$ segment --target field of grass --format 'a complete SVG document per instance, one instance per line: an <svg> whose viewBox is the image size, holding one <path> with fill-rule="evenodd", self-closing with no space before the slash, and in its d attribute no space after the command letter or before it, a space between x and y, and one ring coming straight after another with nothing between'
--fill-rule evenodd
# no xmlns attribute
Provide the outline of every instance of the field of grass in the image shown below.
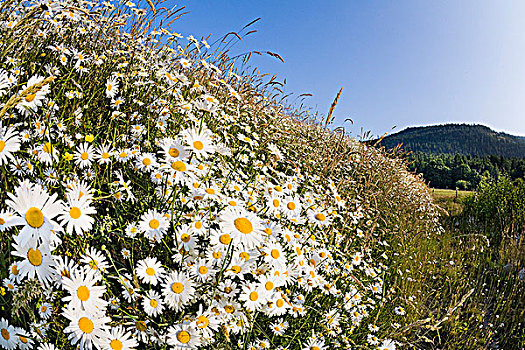
<svg viewBox="0 0 525 350"><path fill-rule="evenodd" d="M445 189L432 189L432 196L435 203L441 208L445 210L448 214L453 216L459 214L463 210L462 200L475 192L471 191L465 191Z"/></svg>

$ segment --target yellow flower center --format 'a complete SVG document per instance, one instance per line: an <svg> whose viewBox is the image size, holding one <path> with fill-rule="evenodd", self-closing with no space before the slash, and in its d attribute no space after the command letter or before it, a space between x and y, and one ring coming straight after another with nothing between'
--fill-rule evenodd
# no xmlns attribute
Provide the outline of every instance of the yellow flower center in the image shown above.
<svg viewBox="0 0 525 350"><path fill-rule="evenodd" d="M190 238L191 238L190 235L189 235L185 233L181 235L181 240L185 243L189 242Z"/></svg>
<svg viewBox="0 0 525 350"><path fill-rule="evenodd" d="M277 208L277 206L278 208L280 203L278 199L274 199L272 202L273 206Z"/></svg>
<svg viewBox="0 0 525 350"><path fill-rule="evenodd" d="M221 252L215 252L212 254L213 258L217 259L221 258L222 254Z"/></svg>
<svg viewBox="0 0 525 350"><path fill-rule="evenodd" d="M199 328L206 328L209 324L209 319L206 317L202 315L197 318L196 323Z"/></svg>
<svg viewBox="0 0 525 350"><path fill-rule="evenodd" d="M52 145L48 142L46 143L45 143L43 147L43 151L46 153L51 153L52 149Z"/></svg>
<svg viewBox="0 0 525 350"><path fill-rule="evenodd" d="M135 325L137 329L138 330L142 332L146 331L147 327L147 324L143 321L137 321L135 324Z"/></svg>
<svg viewBox="0 0 525 350"><path fill-rule="evenodd" d="M160 222L156 219L151 219L149 223L149 227L152 229L156 229L160 226Z"/></svg>
<svg viewBox="0 0 525 350"><path fill-rule="evenodd" d="M155 271L152 267L148 267L146 270L146 274L150 276L154 276L155 275Z"/></svg>
<svg viewBox="0 0 525 350"><path fill-rule="evenodd" d="M180 153L178 149L176 148L170 148L168 152L171 157L178 157Z"/></svg>
<svg viewBox="0 0 525 350"><path fill-rule="evenodd" d="M148 158L144 158L142 162L143 164L143 165L147 166L151 165L151 160Z"/></svg>
<svg viewBox="0 0 525 350"><path fill-rule="evenodd" d="M177 340L181 343L185 344L189 342L191 338L190 334L186 331L181 331L177 333Z"/></svg>
<svg viewBox="0 0 525 350"><path fill-rule="evenodd" d="M103 160L104 159L108 159L109 157L109 153L108 152L104 152L102 155Z"/></svg>
<svg viewBox="0 0 525 350"><path fill-rule="evenodd" d="M121 341L117 339L113 339L112 341L111 339L110 345L111 349L116 350L121 350L123 347L123 345Z"/></svg>
<svg viewBox="0 0 525 350"><path fill-rule="evenodd" d="M230 305L226 305L228 306L225 306L225 310L226 312L231 314L232 313L235 311L234 307Z"/></svg>
<svg viewBox="0 0 525 350"><path fill-rule="evenodd" d="M27 344L28 340L27 338L23 336L19 336L19 340L24 344Z"/></svg>
<svg viewBox="0 0 525 350"><path fill-rule="evenodd" d="M185 164L181 161L175 161L177 162L173 162L171 166L175 171L183 172L187 170L187 168Z"/></svg>
<svg viewBox="0 0 525 350"><path fill-rule="evenodd" d="M197 221L195 224L195 228L200 229L201 229L203 225L202 224L200 221Z"/></svg>
<svg viewBox="0 0 525 350"><path fill-rule="evenodd" d="M1 140L0 141L0 152L2 152L5 147L6 143L5 141Z"/></svg>
<svg viewBox="0 0 525 350"><path fill-rule="evenodd" d="M319 213L315 215L315 219L319 221L324 221L326 218L324 214L320 213Z"/></svg>
<svg viewBox="0 0 525 350"><path fill-rule="evenodd" d="M273 282L269 281L268 280L265 284L265 289L269 291L272 290L273 290L274 286Z"/></svg>
<svg viewBox="0 0 525 350"><path fill-rule="evenodd" d="M157 308L158 304L158 303L155 299L151 299L150 302L150 306L153 308Z"/></svg>
<svg viewBox="0 0 525 350"><path fill-rule="evenodd" d="M281 299L278 299L276 303L277 307L283 307L284 303L285 302Z"/></svg>
<svg viewBox="0 0 525 350"><path fill-rule="evenodd" d="M3 328L2 328L0 332L0 333L2 336L6 341L10 339L10 334L7 329Z"/></svg>
<svg viewBox="0 0 525 350"><path fill-rule="evenodd" d="M89 299L90 295L90 290L85 286L79 286L81 287L77 288L77 297L82 301L86 301Z"/></svg>
<svg viewBox="0 0 525 350"><path fill-rule="evenodd" d="M92 321L86 317L83 317L79 319L78 324L79 329L83 332L87 334L91 333L94 329L94 325Z"/></svg>
<svg viewBox="0 0 525 350"><path fill-rule="evenodd" d="M205 190L207 192L205 193L211 194L215 194L215 190L211 188L209 188Z"/></svg>
<svg viewBox="0 0 525 350"><path fill-rule="evenodd" d="M208 268L205 266L200 266L198 270L200 274L206 274L208 272Z"/></svg>
<svg viewBox="0 0 525 350"><path fill-rule="evenodd" d="M243 258L246 261L248 261L250 257L248 253L246 252L241 252L239 255L239 257Z"/></svg>
<svg viewBox="0 0 525 350"><path fill-rule="evenodd" d="M41 307L41 312L44 313L47 311L47 307L45 305Z"/></svg>
<svg viewBox="0 0 525 350"><path fill-rule="evenodd" d="M296 206L295 203L291 202L290 201L287 205L287 208L290 210L295 210Z"/></svg>
<svg viewBox="0 0 525 350"><path fill-rule="evenodd" d="M89 156L90 155L86 152L83 152L81 155L81 159L83 160L87 160Z"/></svg>
<svg viewBox="0 0 525 350"><path fill-rule="evenodd" d="M42 255L40 251L38 249L34 250L31 247L28 251L27 256L30 263L34 266L40 266L42 263Z"/></svg>
<svg viewBox="0 0 525 350"><path fill-rule="evenodd" d="M203 143L200 141L194 141L193 144L194 148L198 150L202 150L204 147Z"/></svg>
<svg viewBox="0 0 525 350"><path fill-rule="evenodd" d="M237 230L238 230L244 234L248 234L252 232L253 230L253 226L251 222L248 219L244 218L237 218L236 220L235 218L234 224Z"/></svg>
<svg viewBox="0 0 525 350"><path fill-rule="evenodd" d="M267 228L263 231L269 236L272 235L273 231L271 228Z"/></svg>
<svg viewBox="0 0 525 350"><path fill-rule="evenodd" d="M11 270L14 275L18 275L19 271L17 267L17 265L13 265L11 269Z"/></svg>
<svg viewBox="0 0 525 350"><path fill-rule="evenodd" d="M279 258L280 254L280 253L277 249L273 249L272 248L271 253L272 258L277 259Z"/></svg>
<svg viewBox="0 0 525 350"><path fill-rule="evenodd" d="M231 240L231 238L229 234L224 234L220 236L219 240L222 244L226 245L230 244Z"/></svg>
<svg viewBox="0 0 525 350"><path fill-rule="evenodd" d="M184 290L184 285L182 283L178 282L174 282L171 287L172 291L177 294L181 294Z"/></svg>
<svg viewBox="0 0 525 350"><path fill-rule="evenodd" d="M28 225L29 225L34 228L38 228L42 226L44 222L44 218L43 214L40 209L39 209L35 207L31 207L26 213L25 215L25 219Z"/></svg>
<svg viewBox="0 0 525 350"><path fill-rule="evenodd" d="M78 219L81 215L81 211L78 207L74 207L70 209L70 214L71 218L76 219Z"/></svg>
<svg viewBox="0 0 525 350"><path fill-rule="evenodd" d="M31 94L26 95L25 99L26 101L26 102L30 103L31 102L35 99L36 95L36 93Z"/></svg>
<svg viewBox="0 0 525 350"><path fill-rule="evenodd" d="M241 269L240 266L236 265L232 266L231 270L236 274L240 273Z"/></svg>
<svg viewBox="0 0 525 350"><path fill-rule="evenodd" d="M251 301L255 301L258 300L258 296L259 297L257 292L256 291L252 291L249 296L249 298Z"/></svg>

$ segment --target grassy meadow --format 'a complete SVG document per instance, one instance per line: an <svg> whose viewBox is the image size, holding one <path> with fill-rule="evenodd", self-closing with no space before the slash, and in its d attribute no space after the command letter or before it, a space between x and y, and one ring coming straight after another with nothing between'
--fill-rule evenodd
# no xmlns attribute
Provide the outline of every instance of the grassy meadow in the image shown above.
<svg viewBox="0 0 525 350"><path fill-rule="evenodd" d="M441 208L445 210L448 215L454 216L460 213L463 208L462 199L474 193L473 191L456 190L446 189L435 189L431 189L432 193L432 197L435 203Z"/></svg>
<svg viewBox="0 0 525 350"><path fill-rule="evenodd" d="M0 349L241 349L316 350L339 349L517 349L523 344L524 290L517 273L523 264L520 236L523 186L518 183L487 184L476 196L431 190L394 155L356 141L333 125L337 97L327 115L320 116L284 103L281 83L249 66L253 52L230 58L229 47L249 33L250 25L216 44L175 32L180 8L167 9L161 2L105 2L71 1L23 2L7 0L0 3L0 275ZM283 59L276 53L266 53L271 59Z"/></svg>

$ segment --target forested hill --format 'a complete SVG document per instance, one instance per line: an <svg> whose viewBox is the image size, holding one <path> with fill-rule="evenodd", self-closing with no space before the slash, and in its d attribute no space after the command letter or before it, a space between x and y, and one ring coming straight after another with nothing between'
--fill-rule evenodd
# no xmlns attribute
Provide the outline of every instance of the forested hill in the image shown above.
<svg viewBox="0 0 525 350"><path fill-rule="evenodd" d="M476 156L494 155L508 157L516 157L521 158L525 157L525 138L495 131L485 126L479 125L457 124L440 125L420 127L411 127L399 132L385 137L381 142L381 146L391 149L402 143L403 150L410 151L437 154L460 154Z"/></svg>

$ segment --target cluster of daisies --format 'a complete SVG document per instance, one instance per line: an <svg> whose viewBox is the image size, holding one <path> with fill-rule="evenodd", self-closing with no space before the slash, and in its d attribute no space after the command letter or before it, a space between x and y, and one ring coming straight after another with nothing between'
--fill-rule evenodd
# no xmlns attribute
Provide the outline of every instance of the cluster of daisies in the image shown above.
<svg viewBox="0 0 525 350"><path fill-rule="evenodd" d="M215 348L221 344L246 349L351 349L359 340L351 335L359 330L363 342L376 349L395 349L396 345L371 320L384 297L382 274L386 267L359 243L370 223L358 201L343 197L336 178L325 179L290 161L286 143L280 145L258 125L278 126L283 122L269 106L255 113L259 101L243 75L214 65L206 54L209 44L189 36L185 48L181 36L165 29L153 31L144 38L114 29L127 21L138 20L148 12L132 2L45 1L11 5L0 17L1 49L8 53L0 64L0 169L5 192L0 203L0 233L8 248L9 270L0 272L5 293L1 296L0 347L7 349L47 349L62 348L128 349L152 347L178 349ZM26 300L31 312L14 308L36 280L39 297ZM162 34L174 45L154 46ZM20 34L30 29L35 34L29 38ZM12 44L25 39L24 45Z"/></svg>

